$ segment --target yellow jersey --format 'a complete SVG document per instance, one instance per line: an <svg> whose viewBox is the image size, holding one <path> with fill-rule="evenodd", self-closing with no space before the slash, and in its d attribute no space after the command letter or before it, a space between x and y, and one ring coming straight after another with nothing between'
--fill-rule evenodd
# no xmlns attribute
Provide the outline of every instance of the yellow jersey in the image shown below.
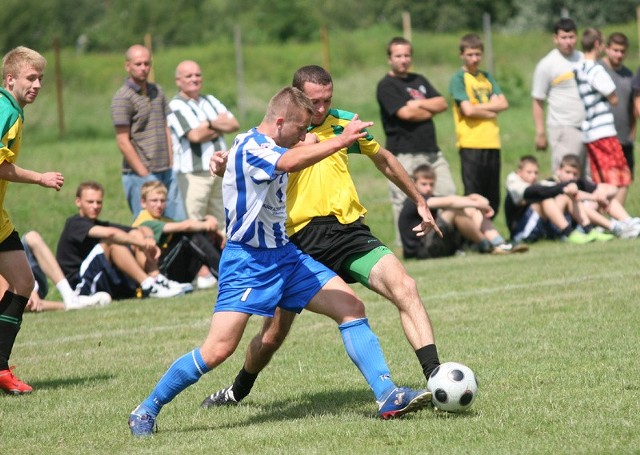
<svg viewBox="0 0 640 455"><path fill-rule="evenodd" d="M348 147L340 150L310 167L297 172L290 172L287 189L287 218L286 223L287 233L290 237L306 226L314 217L335 216L341 224L347 224L356 220L366 213L366 209L361 204L348 168L348 154L361 154L369 156L375 155L380 149L380 145L370 134ZM340 135L355 114L331 108L322 125L310 126L308 132L316 135L320 142Z"/></svg>

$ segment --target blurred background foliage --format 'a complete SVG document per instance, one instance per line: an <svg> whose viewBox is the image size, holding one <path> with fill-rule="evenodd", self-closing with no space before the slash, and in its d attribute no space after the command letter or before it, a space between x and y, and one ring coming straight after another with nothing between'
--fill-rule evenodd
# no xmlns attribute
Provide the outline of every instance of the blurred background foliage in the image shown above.
<svg viewBox="0 0 640 455"><path fill-rule="evenodd" d="M468 0L463 2L442 0L326 0L319 2L304 0L11 0L4 0L1 10L0 46L4 50L21 44L45 51L51 48L54 39L59 39L62 47L75 47L83 51L121 51L149 32L154 38L154 45L159 48L203 44L225 37L231 41L235 27L240 26L245 44L318 41L321 28L326 26L333 30L350 31L382 24L401 28L403 11L409 12L414 30L434 33L482 29L483 13L490 13L494 27L515 33L539 29L548 30L561 14L567 14L576 20L580 28L633 21L638 0L619 0L605 5L589 0Z"/></svg>

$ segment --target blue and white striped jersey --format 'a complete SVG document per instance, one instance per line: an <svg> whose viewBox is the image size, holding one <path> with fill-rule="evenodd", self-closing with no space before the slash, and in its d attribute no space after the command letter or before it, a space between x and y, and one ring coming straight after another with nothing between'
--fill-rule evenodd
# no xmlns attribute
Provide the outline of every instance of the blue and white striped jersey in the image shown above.
<svg viewBox="0 0 640 455"><path fill-rule="evenodd" d="M237 242L258 248L275 248L283 246L289 241L285 231L286 211L286 188L289 174L276 170L276 163L287 149L280 147L269 137L260 133L255 128L237 136L229 152L226 171L223 178L223 201L225 209L228 241Z"/></svg>

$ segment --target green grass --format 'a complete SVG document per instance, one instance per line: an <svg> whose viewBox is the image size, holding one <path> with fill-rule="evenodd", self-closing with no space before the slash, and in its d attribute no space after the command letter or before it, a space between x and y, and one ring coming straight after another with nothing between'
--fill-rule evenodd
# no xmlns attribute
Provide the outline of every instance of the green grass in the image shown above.
<svg viewBox="0 0 640 455"><path fill-rule="evenodd" d="M229 383L241 365L247 340L258 330L260 319L253 318L237 353L166 406L158 421L160 432L150 440L140 441L130 438L126 424L127 413L145 397L172 361L201 342L206 333L215 290L166 301L153 300L117 302L105 308L26 316L13 356L20 375L37 389L30 397L0 397L0 434L4 453L25 454L124 453L345 453L634 453L640 445L637 411L640 389L637 347L640 342L637 296L640 291L637 256L629 252L633 240L581 246L550 243L538 244L527 254L505 257L470 256L406 264L417 281L435 327L441 359L465 362L479 377L480 393L470 412L463 415L438 415L428 409L399 421L377 421L373 396L344 353L335 324L319 316L304 312L295 325L290 338L258 381L253 393L240 407L206 410L198 407L205 395ZM359 287L355 288L367 303L372 328L378 334L396 382L416 388L424 385L417 361L402 333L395 309L376 295Z"/></svg>
<svg viewBox="0 0 640 455"><path fill-rule="evenodd" d="M12 357L20 375L37 389L33 395L19 398L0 396L0 438L3 454L260 453L637 453L640 442L637 413L640 393L638 351L640 272L636 240L579 246L551 243L534 244L528 254L504 257L467 256L434 261L406 262L409 272L417 281L434 325L442 360L462 361L474 369L480 380L480 394L470 413L461 416L437 415L429 410L392 423L377 421L371 393L344 353L335 324L316 315L302 314L283 348L242 407L202 411L198 405L206 394L228 384L240 367L247 341L258 329L260 320L252 320L237 354L166 407L159 419L160 432L152 440L136 441L129 436L125 418L176 357L198 345L206 334L215 292L202 292L169 301L123 301L104 308L75 312L26 315ZM109 119L109 100L124 77L121 55L99 54L78 57L71 50L64 51L66 136L58 138L52 65L38 102L27 108L24 144L18 165L39 170L61 170L67 179L60 193L27 185L11 185L5 205L20 232L37 228L54 249L65 219L76 211L73 201L77 183L95 178L106 186L104 218L123 223L131 221L120 185L120 160ZM528 89L534 64L551 46L550 37L541 33L494 37L497 80L504 86L512 108L500 117L503 146L503 175L512 169L520 155L533 152L533 130ZM331 69L335 80L334 105L360 113L363 118L379 121L374 87L387 69L384 45L398 31L382 28L333 38ZM248 109L240 125L245 130L258 121L269 97L288 80L298 66L322 62L319 44L248 47L245 54ZM221 42L205 47L166 50L155 55L156 76L169 94L173 93L172 70L182 58L201 60L207 86L234 110L236 91L231 43ZM372 325L380 340L397 383L415 387L424 385L417 362L402 333L395 309L381 298L359 286L354 289L366 301ZM386 181L365 157L351 159L352 172L374 233L391 245L393 235ZM456 36L414 35L416 71L425 73L443 94L457 64ZM451 111L436 116L439 142L460 185ZM640 215L640 188L632 185L627 206L631 214ZM637 67L637 47L630 50L629 67ZM544 174L548 173L549 154L539 154ZM377 138L384 139L379 122L371 129ZM634 37L633 25L620 27ZM504 233L502 214L496 222Z"/></svg>

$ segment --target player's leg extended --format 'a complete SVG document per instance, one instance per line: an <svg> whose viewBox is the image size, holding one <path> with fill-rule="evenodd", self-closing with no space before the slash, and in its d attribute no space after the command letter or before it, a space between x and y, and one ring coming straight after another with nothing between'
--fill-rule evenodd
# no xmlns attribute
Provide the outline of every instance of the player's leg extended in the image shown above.
<svg viewBox="0 0 640 455"><path fill-rule="evenodd" d="M426 310L418 292L415 280L409 276L404 267L396 257L391 253L376 257L375 250L366 255L349 262L350 270L363 269L357 274L362 275L369 269L367 282L360 281L372 290L391 301L398 309L402 326L406 337L413 348L422 367L424 375L428 379L429 375L440 363L438 357L432 325Z"/></svg>
<svg viewBox="0 0 640 455"><path fill-rule="evenodd" d="M364 304L355 295L350 287L340 277L334 277L325 284L321 291L316 294L306 307L308 310L331 317L339 324L339 328L347 354L363 375L375 395L378 406L378 413L381 418L388 419L421 409L429 404L431 399L431 394L425 390L414 390L397 387L393 382L380 345L378 339L369 326L364 310Z"/></svg>
<svg viewBox="0 0 640 455"><path fill-rule="evenodd" d="M273 355L280 347L288 334L296 314L277 307L273 318L265 317L261 331L252 339L248 347L244 366L237 375L232 385L217 391L205 398L200 406L209 407L237 404L249 394L259 373L267 366Z"/></svg>
<svg viewBox="0 0 640 455"><path fill-rule="evenodd" d="M209 332L202 346L182 356L175 361L159 381L151 393L132 413L129 419L129 425L132 432L135 436L143 436L152 434L156 417L164 405L170 402L182 391L199 380L201 376L220 364L234 352L241 338L250 315L244 313L230 312L218 312L213 315L210 326Z"/></svg>

